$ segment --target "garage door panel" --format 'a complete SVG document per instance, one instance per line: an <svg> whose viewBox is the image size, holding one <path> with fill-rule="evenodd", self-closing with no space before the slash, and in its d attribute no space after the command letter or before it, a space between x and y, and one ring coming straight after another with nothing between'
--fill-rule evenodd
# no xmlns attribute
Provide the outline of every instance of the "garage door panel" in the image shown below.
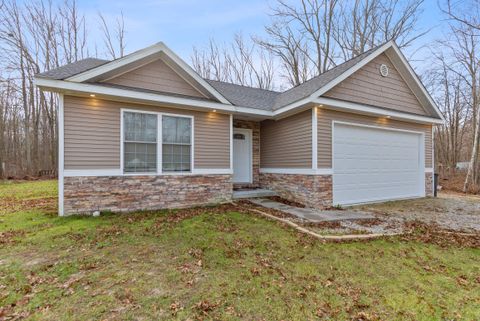
<svg viewBox="0 0 480 321"><path fill-rule="evenodd" d="M333 153L333 196L335 204L349 204L419 196L424 192L421 187L421 171L423 167L422 144L421 134L342 124L334 124Z"/></svg>

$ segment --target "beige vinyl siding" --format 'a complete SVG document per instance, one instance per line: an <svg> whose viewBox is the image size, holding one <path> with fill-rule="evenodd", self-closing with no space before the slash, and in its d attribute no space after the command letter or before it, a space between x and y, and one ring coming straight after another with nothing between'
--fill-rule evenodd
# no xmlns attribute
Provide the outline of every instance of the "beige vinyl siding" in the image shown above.
<svg viewBox="0 0 480 321"><path fill-rule="evenodd" d="M268 120L261 122L260 137L261 141L260 148L260 159L262 168L311 168L312 164L312 111L308 110L276 121Z"/></svg>
<svg viewBox="0 0 480 321"><path fill-rule="evenodd" d="M207 169L230 168L230 122L229 115L185 110L109 101L100 99L65 96L64 103L65 139L64 143L65 149L65 169L120 169L120 128L121 108L170 113L184 115L190 115L194 117L194 167L198 169L202 168Z"/></svg>
<svg viewBox="0 0 480 321"><path fill-rule="evenodd" d="M106 81L104 82L106 83L157 91L197 97L205 97L164 62L160 59L159 59L138 68Z"/></svg>
<svg viewBox="0 0 480 321"><path fill-rule="evenodd" d="M373 60L322 96L337 99L380 107L416 114L425 115L429 116L405 81L403 79L390 60L385 54L381 54ZM386 78L380 75L379 68L381 64L387 65L389 69L389 74Z"/></svg>
<svg viewBox="0 0 480 321"><path fill-rule="evenodd" d="M425 133L425 167L429 168L432 167L432 126L428 125L404 122L378 117L372 117L323 109L318 109L318 123L317 128L318 136L318 168L332 168L332 121L339 121L390 128L402 129L407 130L423 132Z"/></svg>

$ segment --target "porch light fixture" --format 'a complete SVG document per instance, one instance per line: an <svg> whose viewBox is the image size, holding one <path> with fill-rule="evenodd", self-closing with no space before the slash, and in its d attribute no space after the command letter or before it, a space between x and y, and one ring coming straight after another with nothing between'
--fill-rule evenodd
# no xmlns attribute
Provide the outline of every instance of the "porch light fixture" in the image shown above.
<svg viewBox="0 0 480 321"><path fill-rule="evenodd" d="M92 97L95 97L95 94L91 94L88 96Z"/></svg>

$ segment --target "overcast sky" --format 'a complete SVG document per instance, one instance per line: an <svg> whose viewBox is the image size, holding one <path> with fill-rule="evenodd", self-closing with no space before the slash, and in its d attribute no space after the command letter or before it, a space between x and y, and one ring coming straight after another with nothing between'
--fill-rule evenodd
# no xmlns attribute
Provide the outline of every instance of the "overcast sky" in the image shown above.
<svg viewBox="0 0 480 321"><path fill-rule="evenodd" d="M224 41L229 41L235 32L241 32L245 35L254 34L263 35L263 26L269 22L269 7L274 1L250 0L148 0L144 1L136 0L78 0L79 9L89 18L89 28L90 36L99 37L97 14L101 12L110 22L123 10L127 32L127 53L137 50L157 42L162 41L183 58L190 63L190 54L194 45L200 47L207 43L209 38L213 38L219 42ZM442 26L446 23L440 20L441 15L437 5L437 0L425 0L423 7L424 12L419 27L423 30L432 29L427 36L420 39L406 53L408 58L413 58L420 61L413 62L417 68L421 69L425 53L416 53L421 46L431 42L442 35Z"/></svg>

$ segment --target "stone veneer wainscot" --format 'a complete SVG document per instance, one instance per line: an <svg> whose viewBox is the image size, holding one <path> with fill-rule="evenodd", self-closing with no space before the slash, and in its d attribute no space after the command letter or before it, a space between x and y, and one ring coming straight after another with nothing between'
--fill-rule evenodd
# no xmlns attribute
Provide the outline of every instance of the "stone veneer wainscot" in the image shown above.
<svg viewBox="0 0 480 321"><path fill-rule="evenodd" d="M272 189L282 197L286 199L300 203L313 208L324 208L332 205L332 175L312 175L290 174L282 174L262 173L260 176L260 182L262 187Z"/></svg>
<svg viewBox="0 0 480 321"><path fill-rule="evenodd" d="M97 210L119 212L129 212L139 210L152 210L166 208L181 208L227 202L231 200L232 194L232 175L150 175L148 176L110 176L100 177L96 176L70 177L64 177L64 208L65 214L90 213Z"/></svg>

